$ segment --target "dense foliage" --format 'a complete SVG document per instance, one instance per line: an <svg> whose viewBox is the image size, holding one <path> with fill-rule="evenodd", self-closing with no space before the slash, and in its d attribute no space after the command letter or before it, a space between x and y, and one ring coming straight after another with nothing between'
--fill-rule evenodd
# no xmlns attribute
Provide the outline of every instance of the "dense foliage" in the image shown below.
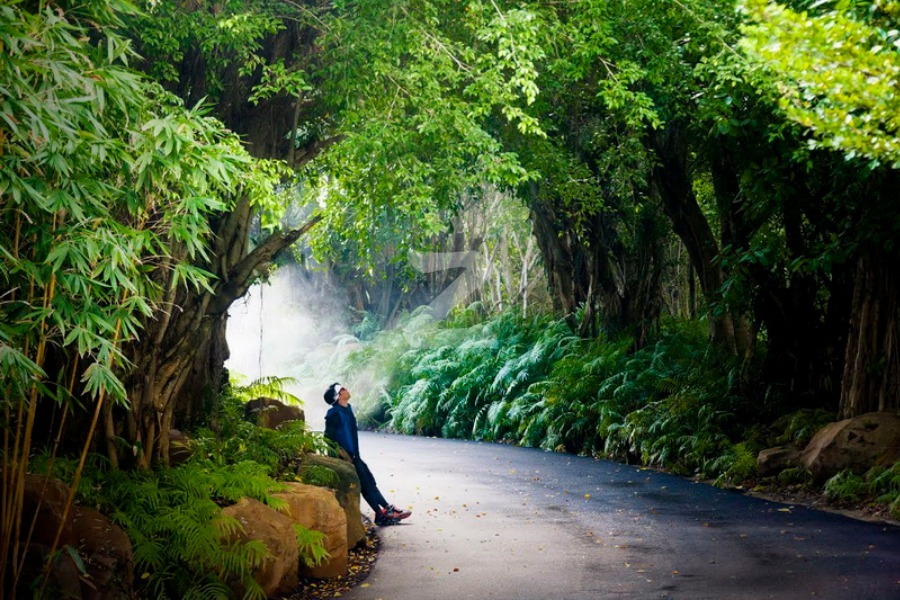
<svg viewBox="0 0 900 600"><path fill-rule="evenodd" d="M409 434L493 441L601 457L667 469L677 473L714 479L719 483L742 484L758 480L757 453L774 445L804 445L820 427L833 420L835 414L819 409L787 412L777 389L758 384L758 365L747 365L726 354L710 352L703 323L669 321L654 342L634 353L630 337L583 339L572 334L565 321L546 316L526 318L510 311L487 319L479 318L476 306L438 323L425 310L408 316L398 328L381 332L344 360L344 380L365 386L377 381L374 391L356 401L365 424ZM826 493L841 500L873 501L887 505L898 515L897 466L892 469L876 468L864 476L842 473L825 484ZM799 468L780 476L774 484L810 484L808 473Z"/></svg>
<svg viewBox="0 0 900 600"><path fill-rule="evenodd" d="M436 323L425 314L416 315L402 327L380 334L364 349L348 357L347 376L373 369L382 375L382 402L387 404L388 426L404 433L496 441L622 459L671 468L683 473L723 474L733 465L716 460L734 450L754 424L761 427L772 419L774 406L747 386L741 366L731 358L707 352L703 327L673 324L655 343L633 353L629 337L584 339L574 336L564 321L545 316L526 319L512 312L471 324L465 313L448 322Z"/></svg>
<svg viewBox="0 0 900 600"><path fill-rule="evenodd" d="M181 102L127 68L132 56L128 42L109 29L97 29L95 19L105 23L114 18L104 3L93 3L63 16L53 6L30 12L21 3L0 7L2 122L0 128L0 270L5 290L0 308L0 379L2 383L3 430L2 467L4 497L0 546L0 593L17 577L6 566L19 563L16 539L21 528L21 488L35 444L64 436L66 416L88 408L93 417L80 439L81 458L71 482L76 488L101 414L109 417L114 403L130 411L140 405L127 396L123 381L131 367L127 347L137 339L146 319L169 310L173 289L208 287L208 274L192 262L207 255L210 214L226 209L240 193L257 200L270 193L275 180L267 169L259 169L234 135L200 109L186 109ZM56 408L60 417L53 422L38 417L39 399Z"/></svg>

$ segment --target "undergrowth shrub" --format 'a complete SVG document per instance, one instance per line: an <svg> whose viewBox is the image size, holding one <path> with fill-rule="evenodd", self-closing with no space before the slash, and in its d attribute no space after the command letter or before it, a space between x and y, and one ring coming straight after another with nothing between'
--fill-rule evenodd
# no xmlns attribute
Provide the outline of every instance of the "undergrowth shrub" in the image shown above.
<svg viewBox="0 0 900 600"><path fill-rule="evenodd" d="M802 409L782 416L775 421L771 428L777 433L773 443L780 445L791 444L798 446L805 446L811 439L816 432L836 419L836 413L822 409Z"/></svg>
<svg viewBox="0 0 900 600"><path fill-rule="evenodd" d="M846 469L833 476L825 483L824 490L826 497L834 501L839 501L856 502L868 495L868 485L864 477Z"/></svg>
<svg viewBox="0 0 900 600"><path fill-rule="evenodd" d="M755 478L758 474L758 465L757 456L762 448L758 445L751 441L744 441L730 446L721 456L712 460L707 467L709 472L718 474L716 485L722 485L730 483L740 483Z"/></svg>
<svg viewBox="0 0 900 600"><path fill-rule="evenodd" d="M564 320L540 316L526 319L511 311L480 322L470 310L440 323L424 321L420 315L408 321L418 333L410 334L409 325L378 335L359 352L350 356L357 368L369 368L374 362L386 373L381 376L390 427L402 433L499 441L642 462L684 473L699 473L732 481L754 472L758 433L749 441L745 435L770 412L765 400L753 401L745 367L732 358L710 350L704 323L667 323L656 341L635 352L630 337L583 339L573 335Z"/></svg>
<svg viewBox="0 0 900 600"><path fill-rule="evenodd" d="M529 391L540 397L537 408L525 429L526 438L531 444L550 450L564 450L576 453L594 453L602 450L607 433L621 422L626 414L641 404L644 398L632 385L628 375L623 371L632 341L628 339L612 342L597 340L577 340L569 346L565 355L555 362L546 379L533 385Z"/></svg>
<svg viewBox="0 0 900 600"><path fill-rule="evenodd" d="M264 594L252 577L252 571L266 559L268 551L260 541L234 542L228 541L242 527L238 521L222 513L221 506L247 496L277 506L269 494L279 490L279 484L267 476L263 467L248 461L225 467L212 468L211 464L199 461L174 468L148 472L108 471L102 483L104 488L102 510L124 529L134 544L136 583L140 596L158 598L229 598L230 592L226 582L232 578L240 581L248 598L264 598Z"/></svg>
<svg viewBox="0 0 900 600"><path fill-rule="evenodd" d="M879 504L888 507L891 517L896 518L900 517L900 462L896 462L891 467L877 466L873 467L862 476L849 470L842 471L829 479L826 483L824 488L826 496L831 500L841 503L853 503L866 502L872 504Z"/></svg>
<svg viewBox="0 0 900 600"><path fill-rule="evenodd" d="M569 343L575 339L563 322L540 317L525 320L514 313L505 313L497 318L471 325L467 314L442 326L427 340L411 346L398 357L388 394L392 428L405 433L460 438L520 441L537 396L528 394L528 387L544 378Z"/></svg>
<svg viewBox="0 0 900 600"><path fill-rule="evenodd" d="M191 433L191 451L194 456L201 457L216 465L224 466L242 461L253 461L265 467L267 474L275 478L292 479L299 468L302 457L306 454L328 452L329 444L320 433L309 431L306 424L300 421L286 422L277 430L260 427L244 419L244 402L249 397L258 397L254 394L247 394L238 386L233 386L221 397L214 419L214 426L199 429ZM278 396L270 390L270 397Z"/></svg>
<svg viewBox="0 0 900 600"><path fill-rule="evenodd" d="M140 598L232 598L230 582L240 582L247 598L265 598L260 586L253 580L252 573L266 558L269 552L260 541L232 542L241 526L236 519L225 516L221 508L249 496L276 509L284 508L285 503L271 495L285 488L276 479L299 480L316 485L336 485L338 477L330 468L312 466L300 467L304 454L328 451L328 444L320 433L309 432L303 422L287 423L277 430L264 429L242 418L248 387L237 386L221 399L213 426L190 433L191 458L179 466L143 471L113 470L101 455L91 454L78 489L77 502L97 508L124 529L133 545L135 561L135 589ZM301 560L312 567L327 557L322 533L294 525ZM42 454L31 463L35 472L50 472L62 481L71 481L77 461L66 458L51 459ZM257 381L248 394L253 398L262 391ZM263 395L278 396L277 390L270 387ZM281 385L272 378L262 385Z"/></svg>

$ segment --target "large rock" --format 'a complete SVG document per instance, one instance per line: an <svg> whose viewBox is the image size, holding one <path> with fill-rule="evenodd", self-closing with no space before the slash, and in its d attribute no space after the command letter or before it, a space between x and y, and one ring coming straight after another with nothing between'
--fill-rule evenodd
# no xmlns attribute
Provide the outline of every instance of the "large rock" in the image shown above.
<svg viewBox="0 0 900 600"><path fill-rule="evenodd" d="M71 506L66 519L62 519L68 493L66 485L57 479L46 480L43 476L30 474L26 476L23 510L24 526L30 528L32 516L37 516L25 559L22 581L29 584L40 576L58 529L62 526L62 532L51 568L46 597L92 600L113 600L133 598L134 557L131 542L123 530L102 514L92 509L76 505ZM87 572L82 574L74 561L73 555L77 556Z"/></svg>
<svg viewBox="0 0 900 600"><path fill-rule="evenodd" d="M274 399L261 397L250 401L245 406L245 419L256 423L258 426L270 429L278 429L283 423L291 421L298 421L305 422L305 414L303 410L298 407L286 405L280 401Z"/></svg>
<svg viewBox="0 0 900 600"><path fill-rule="evenodd" d="M757 461L759 475L765 477L776 475L787 468L797 466L800 460L801 452L798 448L789 446L785 447L780 446L760 451Z"/></svg>
<svg viewBox="0 0 900 600"><path fill-rule="evenodd" d="M61 552L57 551L51 564L43 597L61 600L83 600L82 589L83 585L80 571L68 548L64 546L65 550ZM50 546L36 543L32 543L27 546L14 598L30 598L34 596L34 586L44 579L44 567L50 552Z"/></svg>
<svg viewBox="0 0 900 600"><path fill-rule="evenodd" d="M900 459L900 415L886 412L874 412L830 424L817 432L802 453L801 462L812 474L817 481L822 481L847 468L861 474L876 465L890 465Z"/></svg>
<svg viewBox="0 0 900 600"><path fill-rule="evenodd" d="M131 542L125 532L108 518L95 510L80 506L74 506L72 522L73 532L77 540L77 549L86 568L89 584L82 586L82 597L86 600L116 600L133 597L133 579L135 562Z"/></svg>
<svg viewBox="0 0 900 600"><path fill-rule="evenodd" d="M328 467L338 475L339 482L336 491L336 496L346 515L347 529L347 540L348 548L352 548L365 539L366 535L366 530L363 524L360 506L360 488L359 479L353 464L342 459L310 454L304 457L304 465L315 465Z"/></svg>
<svg viewBox="0 0 900 600"><path fill-rule="evenodd" d="M308 529L318 531L325 535L323 546L331 556L318 566L308 566L301 558L299 566L299 575L318 578L332 578L346 575L348 567L348 552L346 514L336 498L335 491L321 487L292 482L285 484L289 490L273 495L287 502L287 514L297 523Z"/></svg>
<svg viewBox="0 0 900 600"><path fill-rule="evenodd" d="M56 479L47 479L44 475L32 474L26 474L25 479L23 503L23 533L29 528L34 520L34 528L30 542L48 546L52 545L61 524L62 531L58 546L74 545L76 540L72 528L71 515L63 522L63 514L68 496L68 488L63 482Z"/></svg>
<svg viewBox="0 0 900 600"><path fill-rule="evenodd" d="M243 498L237 504L227 507L223 511L225 515L236 518L242 526L242 530L233 541L241 541L260 540L269 551L269 556L253 574L253 578L261 587L267 597L282 595L294 590L298 584L298 550L296 537L292 526L293 522L291 518L254 499ZM242 597L245 591L239 581L234 583L234 590L238 597Z"/></svg>

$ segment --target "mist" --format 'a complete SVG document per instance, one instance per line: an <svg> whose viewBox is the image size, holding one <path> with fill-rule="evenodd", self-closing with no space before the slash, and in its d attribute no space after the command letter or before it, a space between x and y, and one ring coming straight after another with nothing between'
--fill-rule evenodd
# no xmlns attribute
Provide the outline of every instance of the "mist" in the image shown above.
<svg viewBox="0 0 900 600"><path fill-rule="evenodd" d="M324 417L328 407L322 396L328 385L340 380L337 370L341 359L358 344L350 332L346 300L342 294L324 285L316 275L310 277L299 267L291 265L279 268L267 283L257 284L230 307L227 334L230 356L226 363L229 373L243 375L245 384L261 377L294 377L298 382L285 388L301 399L309 428L318 431L324 430Z"/></svg>

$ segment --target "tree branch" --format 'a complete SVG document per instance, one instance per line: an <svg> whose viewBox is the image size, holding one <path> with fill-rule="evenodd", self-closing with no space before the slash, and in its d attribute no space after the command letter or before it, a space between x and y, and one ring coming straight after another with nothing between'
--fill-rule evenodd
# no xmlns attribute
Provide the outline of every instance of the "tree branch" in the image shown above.
<svg viewBox="0 0 900 600"><path fill-rule="evenodd" d="M299 228L291 231L274 233L245 257L229 271L227 280L217 287L215 300L207 307L206 315L220 314L228 309L235 300L243 296L252 284L253 277L256 272L264 270L275 256L294 243L305 234L322 219L322 215L316 215Z"/></svg>

